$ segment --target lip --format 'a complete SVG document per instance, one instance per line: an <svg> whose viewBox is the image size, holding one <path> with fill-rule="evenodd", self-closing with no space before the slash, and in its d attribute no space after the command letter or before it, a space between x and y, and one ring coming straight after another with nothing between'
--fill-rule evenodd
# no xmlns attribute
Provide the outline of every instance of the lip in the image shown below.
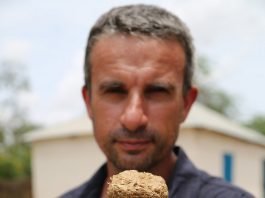
<svg viewBox="0 0 265 198"><path fill-rule="evenodd" d="M137 151L144 150L150 143L150 141L148 140L118 140L116 143L123 149L121 150L130 151Z"/></svg>

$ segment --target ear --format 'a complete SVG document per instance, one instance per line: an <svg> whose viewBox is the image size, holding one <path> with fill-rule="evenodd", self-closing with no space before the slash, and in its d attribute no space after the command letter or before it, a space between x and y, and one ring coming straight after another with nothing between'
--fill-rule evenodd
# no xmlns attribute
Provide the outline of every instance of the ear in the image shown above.
<svg viewBox="0 0 265 198"><path fill-rule="evenodd" d="M190 109L192 106L197 97L198 93L198 92L197 88L193 87L191 87L191 88L184 97L184 101L182 102L184 102L183 109L182 120L180 121L184 122L189 113Z"/></svg>
<svg viewBox="0 0 265 198"><path fill-rule="evenodd" d="M84 100L87 112L90 118L92 119L93 115L92 117L91 101L91 97L88 92L89 92L86 86L84 85L82 88L82 92L83 100Z"/></svg>

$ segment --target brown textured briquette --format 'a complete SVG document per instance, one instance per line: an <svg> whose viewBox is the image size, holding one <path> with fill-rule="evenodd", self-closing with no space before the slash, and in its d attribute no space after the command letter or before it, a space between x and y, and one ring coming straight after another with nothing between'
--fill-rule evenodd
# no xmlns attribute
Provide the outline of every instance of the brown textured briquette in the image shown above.
<svg viewBox="0 0 265 198"><path fill-rule="evenodd" d="M162 177L154 175L150 173L144 172L139 172L135 170L128 170L120 173L111 177L111 181L109 184L107 192L108 198L168 198L168 189L164 179Z"/></svg>

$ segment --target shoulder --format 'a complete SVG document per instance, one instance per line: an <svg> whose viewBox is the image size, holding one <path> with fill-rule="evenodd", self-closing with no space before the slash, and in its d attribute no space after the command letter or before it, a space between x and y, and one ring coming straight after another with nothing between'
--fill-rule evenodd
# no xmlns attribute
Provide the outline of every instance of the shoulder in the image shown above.
<svg viewBox="0 0 265 198"><path fill-rule="evenodd" d="M192 174L185 174L177 175L175 178L170 190L170 197L179 197L186 198L190 197L205 198L254 198L254 196L253 196L244 190L231 184L227 182L221 178L215 177L213 177L204 172L205 171L196 170L196 173Z"/></svg>
<svg viewBox="0 0 265 198"><path fill-rule="evenodd" d="M253 198L253 196L247 192L242 189L231 184L227 182L220 178L214 177L212 177L207 174L203 172L201 172L200 176L196 179L198 179L200 184L199 186L198 193L199 197L205 198L206 197L225 198Z"/></svg>
<svg viewBox="0 0 265 198"><path fill-rule="evenodd" d="M252 198L254 197L242 189L231 184L227 182L221 178L211 176L205 172L196 168L182 149L178 147L173 150L178 157L178 158L171 182L169 187L170 191L170 197L184 197L213 198Z"/></svg>
<svg viewBox="0 0 265 198"><path fill-rule="evenodd" d="M84 191L87 187L89 183L89 181L85 183L67 192L60 196L58 197L61 198L77 198L81 197L81 193L82 195Z"/></svg>

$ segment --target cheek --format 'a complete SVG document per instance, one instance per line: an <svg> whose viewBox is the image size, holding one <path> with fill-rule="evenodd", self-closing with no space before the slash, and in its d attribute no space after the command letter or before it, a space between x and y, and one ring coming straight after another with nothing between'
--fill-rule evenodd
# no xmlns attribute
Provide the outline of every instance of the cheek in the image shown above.
<svg viewBox="0 0 265 198"><path fill-rule="evenodd" d="M97 117L100 121L103 125L115 124L113 123L119 121L119 118L122 111L122 107L121 109L120 105L112 105L104 103L101 103L97 105L97 109L95 109L95 117Z"/></svg>
<svg viewBox="0 0 265 198"><path fill-rule="evenodd" d="M118 127L119 120L121 109L119 106L115 105L106 104L106 103L100 101L100 100L96 100L99 101L94 104L93 105L94 108L92 109L93 113L93 122L95 131L97 136L102 136L106 135Z"/></svg>
<svg viewBox="0 0 265 198"><path fill-rule="evenodd" d="M104 118L100 112L99 112L93 117L93 121L94 135L97 142L102 151L105 153L106 149L106 145L108 145L110 141L109 138L110 137L109 134L111 130L112 132L112 127L109 125L111 124L109 118Z"/></svg>
<svg viewBox="0 0 265 198"><path fill-rule="evenodd" d="M179 118L181 115L181 107L175 103L171 102L172 103L164 104L160 104L154 105L149 108L149 115L151 116L151 120L156 123L164 123L171 124L175 126L176 123L179 123Z"/></svg>
<svg viewBox="0 0 265 198"><path fill-rule="evenodd" d="M151 117L149 117L150 125L159 131L160 135L160 138L165 140L169 145L174 144L174 143L177 138L180 122L181 112L181 108L179 108L179 105L173 104L169 105L164 105L153 107L151 111L149 112Z"/></svg>

